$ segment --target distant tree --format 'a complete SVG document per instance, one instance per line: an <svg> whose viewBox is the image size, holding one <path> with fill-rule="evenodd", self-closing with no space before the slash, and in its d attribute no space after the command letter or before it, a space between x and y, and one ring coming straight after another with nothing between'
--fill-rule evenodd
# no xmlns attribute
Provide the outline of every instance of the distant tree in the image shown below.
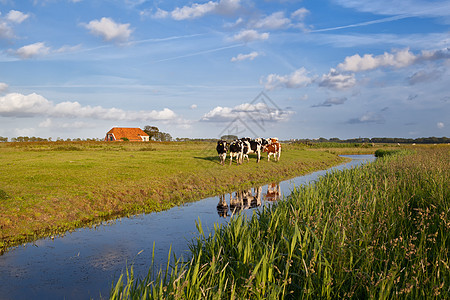
<svg viewBox="0 0 450 300"><path fill-rule="evenodd" d="M8 138L6 137L1 137L0 135L0 142L7 142L8 140Z"/></svg>
<svg viewBox="0 0 450 300"><path fill-rule="evenodd" d="M238 138L238 136L234 135L225 135L221 136L222 141L223 140L230 141L237 140Z"/></svg>
<svg viewBox="0 0 450 300"><path fill-rule="evenodd" d="M143 130L143 131L149 135L149 139L152 140L153 140L153 137L157 135L160 132L158 128L155 126L146 125Z"/></svg>
<svg viewBox="0 0 450 300"><path fill-rule="evenodd" d="M172 138L170 134L169 133L159 132L154 136L154 140L157 141L161 141L163 142L168 141L172 141Z"/></svg>

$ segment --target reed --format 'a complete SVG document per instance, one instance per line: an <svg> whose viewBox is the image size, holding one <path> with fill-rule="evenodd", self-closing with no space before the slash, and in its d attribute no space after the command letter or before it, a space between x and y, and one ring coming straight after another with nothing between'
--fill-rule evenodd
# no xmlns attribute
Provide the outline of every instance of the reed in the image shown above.
<svg viewBox="0 0 450 300"><path fill-rule="evenodd" d="M170 276L148 277L139 279L133 277L121 278L109 297L113 299L200 299L316 299L320 298L385 299L395 298L424 299L450 299L450 265L449 261L450 237L450 192L449 185L450 161L449 148L444 146L397 153L377 159L375 163L348 170L329 173L312 185L297 187L291 196L277 204L259 211L250 218L240 215L232 218L226 226L216 225L214 232L205 236L199 219L197 225L200 235L190 243L191 258L186 263L173 258L170 268Z"/></svg>

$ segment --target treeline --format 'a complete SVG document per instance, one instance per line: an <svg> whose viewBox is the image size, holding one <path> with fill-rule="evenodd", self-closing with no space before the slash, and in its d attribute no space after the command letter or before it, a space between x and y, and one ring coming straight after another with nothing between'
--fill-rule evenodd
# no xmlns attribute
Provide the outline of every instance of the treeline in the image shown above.
<svg viewBox="0 0 450 300"><path fill-rule="evenodd" d="M70 139L72 138L63 139L58 137L55 141L51 137L47 138L22 136L16 137L9 140L8 139L7 137L1 137L0 135L0 142L9 142L7 141L14 142L46 142L59 141L57 142L66 141L103 141L103 139L95 138L85 138L87 139L76 138Z"/></svg>
<svg viewBox="0 0 450 300"><path fill-rule="evenodd" d="M307 144L324 143L383 143L390 144L388 143L403 144L445 144L450 143L450 138L444 137L423 137L414 139L406 138L388 138L384 137L366 138L358 138L348 139L342 140L338 138L333 138L327 139L322 137L318 139L297 139L293 141L295 142Z"/></svg>
<svg viewBox="0 0 450 300"><path fill-rule="evenodd" d="M338 138L333 138L327 139L322 137L318 139L294 139L282 141L282 142L299 143L310 145L328 143L357 144L371 143L400 144L446 144L450 143L450 138L444 137L425 137L413 139L403 138L358 138L342 140ZM0 142L40 142L63 141L103 141L103 138L88 138L84 139L78 138L72 138L63 139L58 137L55 141L50 138L46 138L22 136L9 139L6 137L0 137ZM186 141L195 142L215 142L219 139L215 138L172 138L169 133L159 132L159 130L153 130L153 133L147 130L143 130L148 133L153 141L165 141L188 142ZM222 139L228 140L228 139L232 140L238 137L234 136L223 136Z"/></svg>

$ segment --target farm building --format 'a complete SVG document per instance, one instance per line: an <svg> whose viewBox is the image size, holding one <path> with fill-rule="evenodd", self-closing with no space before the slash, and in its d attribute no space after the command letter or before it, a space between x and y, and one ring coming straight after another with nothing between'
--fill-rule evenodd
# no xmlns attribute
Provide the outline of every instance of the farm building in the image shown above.
<svg viewBox="0 0 450 300"><path fill-rule="evenodd" d="M105 138L105 141L137 141L141 142L145 141L149 141L149 135L139 128L131 128L115 127L108 131Z"/></svg>

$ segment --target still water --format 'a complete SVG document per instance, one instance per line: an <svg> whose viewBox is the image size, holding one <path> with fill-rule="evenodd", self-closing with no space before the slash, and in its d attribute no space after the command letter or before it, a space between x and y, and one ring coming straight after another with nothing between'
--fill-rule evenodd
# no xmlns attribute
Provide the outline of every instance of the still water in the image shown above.
<svg viewBox="0 0 450 300"><path fill-rule="evenodd" d="M200 219L205 233L214 228L214 223L227 223L233 212L239 210L249 215L253 213L255 208L272 203L284 195L287 196L295 186L311 183L329 170L323 170L282 182L267 185L240 192L208 198L157 213L145 214L103 223L95 228L82 228L61 237L43 239L17 247L0 256L0 299L98 299L102 296L107 299L112 284L129 265L133 264L135 273L139 276L146 276L152 257L153 243L155 243L155 262L157 266L166 264L170 246L177 256L188 256L188 243L197 233L195 221ZM350 155L351 162L329 169L330 170L340 170L357 166L376 159L371 155Z"/></svg>

